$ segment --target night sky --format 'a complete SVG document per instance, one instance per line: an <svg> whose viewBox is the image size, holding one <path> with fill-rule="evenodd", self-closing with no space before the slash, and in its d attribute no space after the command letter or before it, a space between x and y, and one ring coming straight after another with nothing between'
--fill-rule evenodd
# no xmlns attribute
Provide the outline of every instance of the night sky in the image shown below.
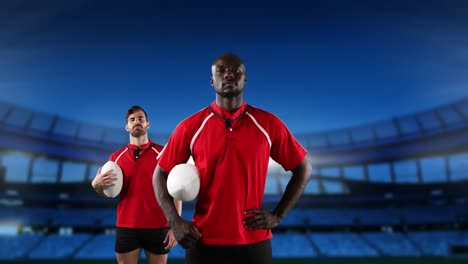
<svg viewBox="0 0 468 264"><path fill-rule="evenodd" d="M224 52L234 52L245 61L248 78L244 101L278 115L294 133L315 132L358 125L413 113L455 101L468 95L468 1L294 1L278 2L264 1L196 2L174 1L1 1L0 6L0 100L41 111L96 124L123 128L125 112L132 105L138 104L147 109L153 132L169 133L184 118L210 104L216 97L209 83L211 62Z"/></svg>

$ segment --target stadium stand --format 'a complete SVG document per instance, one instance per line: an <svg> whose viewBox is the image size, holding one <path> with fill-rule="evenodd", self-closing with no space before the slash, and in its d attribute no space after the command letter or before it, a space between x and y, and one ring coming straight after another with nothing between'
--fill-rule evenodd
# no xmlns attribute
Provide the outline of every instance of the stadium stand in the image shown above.
<svg viewBox="0 0 468 264"><path fill-rule="evenodd" d="M465 257L468 250L468 237L466 232L468 223L468 97L452 103L418 113L355 127L296 136L309 151L309 157L313 165L313 177L300 201L275 230L272 241L274 258L389 257ZM113 249L116 199L105 199L97 195L89 185L99 166L105 162L111 152L127 142L126 136L120 129L100 126L39 112L0 101L0 218L0 260L41 260L66 259L97 260L114 259ZM290 177L280 166L271 160L265 191L264 207L270 209L276 204ZM184 207L183 217L190 220L194 211L194 203L186 203ZM185 251L179 245L170 252L170 258L182 259ZM164 143L170 135L152 134L151 139Z"/></svg>
<svg viewBox="0 0 468 264"><path fill-rule="evenodd" d="M310 234L309 236L312 240L317 246L320 252L321 256L334 257L356 257L360 256L374 257L379 255L379 252L357 234L355 233L336 232L336 233L327 232L327 233Z"/></svg>
<svg viewBox="0 0 468 264"><path fill-rule="evenodd" d="M74 258L81 259L111 259L115 257L114 248L114 244L115 234L98 234L96 235L79 249Z"/></svg>

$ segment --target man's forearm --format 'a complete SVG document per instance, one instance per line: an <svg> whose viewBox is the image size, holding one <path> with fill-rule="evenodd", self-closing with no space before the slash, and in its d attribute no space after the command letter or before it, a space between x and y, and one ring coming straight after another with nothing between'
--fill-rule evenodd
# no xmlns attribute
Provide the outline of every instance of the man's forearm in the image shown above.
<svg viewBox="0 0 468 264"><path fill-rule="evenodd" d="M280 201L276 207L273 211L273 215L274 214L281 219L285 216L290 209L294 207L294 206L301 196L305 188L311 177L311 173L312 169L310 163L305 159L292 171L293 175L290 180Z"/></svg>
<svg viewBox="0 0 468 264"><path fill-rule="evenodd" d="M153 187L155 191L155 195L158 202L168 221L171 226L173 225L174 221L180 219L179 213L174 203L174 199L170 195L167 190L167 173L162 170L159 166L157 166L154 173L153 178Z"/></svg>
<svg viewBox="0 0 468 264"><path fill-rule="evenodd" d="M98 187L96 183L95 184L95 180L93 180L91 184L91 185L96 192L97 193L101 196L107 198L109 198L104 194L103 189L103 188Z"/></svg>
<svg viewBox="0 0 468 264"><path fill-rule="evenodd" d="M180 217L182 213L182 201L174 198L173 201L177 212Z"/></svg>

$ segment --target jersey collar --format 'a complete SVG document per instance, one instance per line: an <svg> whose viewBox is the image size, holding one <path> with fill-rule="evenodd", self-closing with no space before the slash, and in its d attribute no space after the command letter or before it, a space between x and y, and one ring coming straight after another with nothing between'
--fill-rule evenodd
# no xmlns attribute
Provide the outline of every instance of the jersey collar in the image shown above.
<svg viewBox="0 0 468 264"><path fill-rule="evenodd" d="M153 143L150 139L148 142L148 143L145 144L140 147L139 147L136 145L130 143L126 146L129 146L127 147L133 150L140 149L144 150L145 149L149 148Z"/></svg>
<svg viewBox="0 0 468 264"><path fill-rule="evenodd" d="M211 108L215 113L224 118L232 120L239 118L240 116L244 114L247 108L247 103L243 102L243 103L240 108L233 113L230 112L219 107L216 103L216 101L214 101L210 106L211 106Z"/></svg>

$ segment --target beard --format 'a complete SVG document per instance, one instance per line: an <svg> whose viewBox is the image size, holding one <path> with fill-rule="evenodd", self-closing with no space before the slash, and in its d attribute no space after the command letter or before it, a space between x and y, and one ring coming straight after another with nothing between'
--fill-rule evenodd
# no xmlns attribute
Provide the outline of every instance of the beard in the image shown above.
<svg viewBox="0 0 468 264"><path fill-rule="evenodd" d="M132 137L138 138L145 135L147 132L146 130L142 129L135 129L130 132L130 133Z"/></svg>

